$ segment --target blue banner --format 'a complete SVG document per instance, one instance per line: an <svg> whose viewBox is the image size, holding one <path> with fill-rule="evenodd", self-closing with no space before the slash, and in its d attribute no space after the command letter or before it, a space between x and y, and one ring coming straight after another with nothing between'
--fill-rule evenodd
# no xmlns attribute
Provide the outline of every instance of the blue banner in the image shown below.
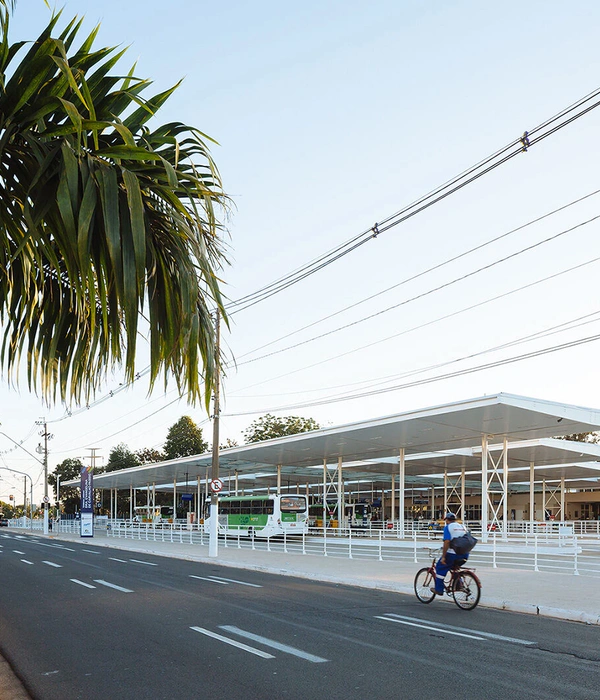
<svg viewBox="0 0 600 700"><path fill-rule="evenodd" d="M82 467L80 472L81 480L81 494L80 509L81 513L80 528L80 537L93 537L93 507L94 503L93 494L93 467Z"/></svg>

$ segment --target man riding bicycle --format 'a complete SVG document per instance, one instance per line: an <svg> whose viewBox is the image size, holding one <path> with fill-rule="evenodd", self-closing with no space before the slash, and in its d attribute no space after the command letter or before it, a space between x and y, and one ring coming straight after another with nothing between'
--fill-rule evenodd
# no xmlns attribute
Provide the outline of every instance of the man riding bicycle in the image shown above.
<svg viewBox="0 0 600 700"><path fill-rule="evenodd" d="M436 564L436 573L435 588L429 589L438 595L444 595L444 580L449 570L457 563L461 565L468 559L469 554L457 554L450 544L452 540L467 533L467 529L463 524L456 521L456 515L449 511L445 516L445 526L443 532L443 549L442 554Z"/></svg>

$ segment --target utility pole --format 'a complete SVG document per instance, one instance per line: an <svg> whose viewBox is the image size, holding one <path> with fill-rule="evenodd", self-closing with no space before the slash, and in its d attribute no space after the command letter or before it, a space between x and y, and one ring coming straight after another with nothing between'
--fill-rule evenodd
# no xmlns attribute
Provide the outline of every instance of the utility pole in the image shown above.
<svg viewBox="0 0 600 700"><path fill-rule="evenodd" d="M47 428L47 424L45 418L41 418L36 424L43 425L43 429L40 433L40 436L44 438L44 445L42 449L43 454L44 476L44 492L43 505L44 509L43 528L43 533L47 535L49 531L48 510L49 505L48 486L48 440L54 436L49 434Z"/></svg>
<svg viewBox="0 0 600 700"><path fill-rule="evenodd" d="M215 322L215 377L214 400L213 431L212 459L211 472L211 484L216 483L215 480L219 479L219 424L220 402L220 313L217 307ZM210 518L209 547L209 556L214 557L218 557L218 491L213 490L211 497Z"/></svg>

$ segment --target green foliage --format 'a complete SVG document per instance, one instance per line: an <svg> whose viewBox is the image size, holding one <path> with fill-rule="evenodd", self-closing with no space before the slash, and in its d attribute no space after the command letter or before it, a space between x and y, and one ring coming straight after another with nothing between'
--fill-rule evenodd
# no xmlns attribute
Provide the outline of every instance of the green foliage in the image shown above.
<svg viewBox="0 0 600 700"><path fill-rule="evenodd" d="M81 403L90 401L109 371L123 367L127 382L136 378L135 356L142 315L147 319L150 350L150 390L159 377L174 378L178 388L191 401L210 398L217 359L211 311L217 306L224 313L217 275L224 261L219 214L228 203L207 144L211 139L195 128L179 122L148 126L175 87L144 97L151 81L135 76L135 66L125 75L111 72L125 51L94 47L99 26L74 46L83 22L75 17L59 32L60 13L54 14L40 36L29 45L26 55L17 61L25 42L9 44L9 2L0 1L0 365L14 381L18 377L23 359L29 388L49 402Z"/></svg>
<svg viewBox="0 0 600 700"><path fill-rule="evenodd" d="M111 449L107 463L105 467L105 472L110 472L129 468L141 465L139 457L126 446L123 442Z"/></svg>
<svg viewBox="0 0 600 700"><path fill-rule="evenodd" d="M600 432L587 432L585 433L578 433L567 435L562 436L557 439L560 439L596 444L600 443Z"/></svg>
<svg viewBox="0 0 600 700"><path fill-rule="evenodd" d="M56 466L54 472L48 474L48 482L53 489L55 499L57 496L57 481L59 478L61 484L69 480L77 479L80 477L81 469L84 465L78 458L68 458ZM80 502L80 496L79 489L75 487L64 487L60 486L60 501L64 512L71 514L79 510Z"/></svg>
<svg viewBox="0 0 600 700"><path fill-rule="evenodd" d="M160 451L153 448L145 448L135 451L135 455L139 461L139 464L143 465L144 464L155 463L160 462L165 460L165 456L163 452Z"/></svg>
<svg viewBox="0 0 600 700"><path fill-rule="evenodd" d="M3 501L0 501L0 514L5 518L12 519L15 515L15 507L12 505Z"/></svg>
<svg viewBox="0 0 600 700"><path fill-rule="evenodd" d="M202 429L197 426L189 416L182 416L175 424L170 427L164 446L165 459L170 459L201 454L208 450L208 444L203 440Z"/></svg>
<svg viewBox="0 0 600 700"><path fill-rule="evenodd" d="M258 442L274 438L301 433L313 430L319 429L320 425L312 418L305 418L296 416L278 417L271 414L266 415L252 422L250 426L243 432L246 444Z"/></svg>

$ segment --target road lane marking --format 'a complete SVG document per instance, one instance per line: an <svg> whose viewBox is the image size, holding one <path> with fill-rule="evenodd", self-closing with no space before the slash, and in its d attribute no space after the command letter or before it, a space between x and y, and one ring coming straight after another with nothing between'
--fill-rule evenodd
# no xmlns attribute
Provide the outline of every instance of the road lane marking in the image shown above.
<svg viewBox="0 0 600 700"><path fill-rule="evenodd" d="M43 563L56 568L62 568L62 565L49 561L43 560L42 564Z"/></svg>
<svg viewBox="0 0 600 700"><path fill-rule="evenodd" d="M23 559L21 559L21 561L27 564L32 565L33 565L33 562Z"/></svg>
<svg viewBox="0 0 600 700"><path fill-rule="evenodd" d="M71 581L87 588L95 589L96 587L92 585L81 581L76 579L70 579L70 581Z"/></svg>
<svg viewBox="0 0 600 700"><path fill-rule="evenodd" d="M217 576L210 576L211 579L217 579L215 580L225 581L230 583L234 583L250 587L262 588L264 586L260 585L254 584L241 581Z"/></svg>
<svg viewBox="0 0 600 700"><path fill-rule="evenodd" d="M319 663L328 662L328 659L323 658L298 649L246 631L236 627L227 625L225 626L219 626L219 628L263 645L304 659L314 663Z"/></svg>
<svg viewBox="0 0 600 700"><path fill-rule="evenodd" d="M94 580L95 582L113 589L128 593L134 592L135 591L125 588L121 587L115 584L113 584L104 580Z"/></svg>
<svg viewBox="0 0 600 700"><path fill-rule="evenodd" d="M430 625L426 625L388 617L378 616L374 616L378 619L421 628L431 631L435 631L456 636L464 637L473 639L483 641L483 637L451 631L445 628L435 627Z"/></svg>
<svg viewBox="0 0 600 700"><path fill-rule="evenodd" d="M25 553L21 551L17 550L13 550L13 552L18 554L20 555L24 555Z"/></svg>
<svg viewBox="0 0 600 700"><path fill-rule="evenodd" d="M446 625L446 628L454 631L477 634L489 639L508 642L528 646L536 646L537 642L515 638L505 636L473 629L450 625ZM391 617L414 622L420 622L428 624L432 624L427 620L405 616L394 613L387 613L388 617Z"/></svg>
<svg viewBox="0 0 600 700"><path fill-rule="evenodd" d="M272 659L276 657L263 651L228 638L200 627L191 626L191 629L228 644L266 659Z"/></svg>
<svg viewBox="0 0 600 700"><path fill-rule="evenodd" d="M115 561L123 563L129 563L125 560L124 560L112 557L109 557L109 559Z"/></svg>
<svg viewBox="0 0 600 700"><path fill-rule="evenodd" d="M158 566L158 564L141 560L132 559L128 560L131 562L143 564L153 566Z"/></svg>
<svg viewBox="0 0 600 700"><path fill-rule="evenodd" d="M81 550L88 553L90 553L98 555L100 554L100 552L93 550L85 549Z"/></svg>
<svg viewBox="0 0 600 700"><path fill-rule="evenodd" d="M211 578L207 578L199 576L194 575L190 575L191 578L199 579L213 583L225 585L229 585L229 583L222 581L216 580Z"/></svg>

